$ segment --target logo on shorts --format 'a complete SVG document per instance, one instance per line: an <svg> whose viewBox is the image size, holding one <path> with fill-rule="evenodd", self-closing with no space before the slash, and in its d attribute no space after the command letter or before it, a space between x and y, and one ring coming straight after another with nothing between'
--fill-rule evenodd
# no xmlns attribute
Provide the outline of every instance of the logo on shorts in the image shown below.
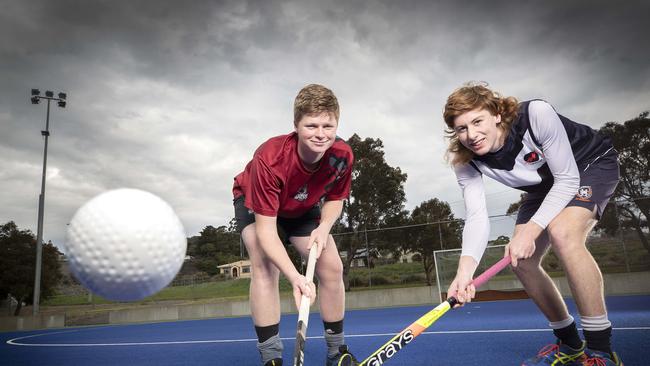
<svg viewBox="0 0 650 366"><path fill-rule="evenodd" d="M294 197L294 199L301 202L305 201L308 197L307 185L305 185L301 187Z"/></svg>
<svg viewBox="0 0 650 366"><path fill-rule="evenodd" d="M540 155L539 153L535 151L530 151L532 152L527 153L523 158L526 163L534 163L540 160Z"/></svg>
<svg viewBox="0 0 650 366"><path fill-rule="evenodd" d="M582 201L589 202L591 197L592 197L592 190L591 186L580 186L576 195L576 199Z"/></svg>

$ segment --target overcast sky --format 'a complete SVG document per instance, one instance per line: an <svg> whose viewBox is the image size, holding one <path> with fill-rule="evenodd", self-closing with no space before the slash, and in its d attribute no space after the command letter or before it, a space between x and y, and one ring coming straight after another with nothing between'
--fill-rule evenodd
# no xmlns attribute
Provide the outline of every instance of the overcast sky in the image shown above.
<svg viewBox="0 0 650 366"><path fill-rule="evenodd" d="M241 171L258 145L270 137L292 131L292 102L299 89L309 83L323 83L337 94L341 108L339 135L379 138L384 142L387 162L407 172L407 210L433 197L449 202L457 215L464 218L464 209L454 175L443 159L445 144L441 112L448 93L469 80L483 80L502 93L523 99L544 98L568 117L596 128L609 121L625 121L650 108L650 49L648 45L650 4L646 1L332 1L74 1L0 0L0 218L0 224L12 220L20 227L35 232L41 178L46 106L29 104L30 88L68 92L68 107L51 110L44 238L62 246L67 224L77 208L93 196L111 188L131 187L149 190L173 205L191 237L207 225L226 225L232 216L232 178ZM490 182L488 186L489 214L503 214L519 193ZM509 235L513 222L508 218L492 233Z"/></svg>

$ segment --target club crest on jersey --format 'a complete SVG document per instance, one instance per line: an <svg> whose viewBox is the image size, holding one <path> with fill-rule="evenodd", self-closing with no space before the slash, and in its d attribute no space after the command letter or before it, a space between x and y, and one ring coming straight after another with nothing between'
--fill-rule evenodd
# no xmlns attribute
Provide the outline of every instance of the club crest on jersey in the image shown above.
<svg viewBox="0 0 650 366"><path fill-rule="evenodd" d="M531 164L536 162L540 160L540 155L539 153L535 151L528 152L530 153L525 154L523 158L525 162Z"/></svg>
<svg viewBox="0 0 650 366"><path fill-rule="evenodd" d="M308 197L307 185L303 185L305 186L302 186L296 194L295 193L294 199L301 202L305 201Z"/></svg>
<svg viewBox="0 0 650 366"><path fill-rule="evenodd" d="M576 197L577 200L589 202L591 197L592 197L592 190L591 186L580 186L578 190Z"/></svg>

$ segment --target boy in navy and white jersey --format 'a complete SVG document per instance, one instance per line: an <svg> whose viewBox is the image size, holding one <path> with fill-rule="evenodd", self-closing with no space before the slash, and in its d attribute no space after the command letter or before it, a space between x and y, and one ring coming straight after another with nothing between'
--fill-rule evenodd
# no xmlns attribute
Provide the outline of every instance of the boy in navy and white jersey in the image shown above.
<svg viewBox="0 0 650 366"><path fill-rule="evenodd" d="M529 295L547 318L558 342L543 348L536 356L524 361L523 365L581 365L585 364L622 365L610 342L612 326L608 319L603 294L603 282L600 270L586 246L586 237L600 217L619 180L617 153L608 140L589 127L572 121L560 115L546 101L536 100L519 103L514 97L503 97L483 84L470 84L453 91L445 104L444 116L450 140L448 154L463 193L466 209L466 220L463 232L463 246L457 274L448 291L448 296L454 296L461 302L470 302L476 293L470 282L488 242L489 226L482 175L487 176L508 186L528 192L519 210L514 235L506 247L505 255L511 257L514 270ZM574 320L555 285L541 266L542 259L551 247L563 264L578 310L586 342L581 339Z"/></svg>

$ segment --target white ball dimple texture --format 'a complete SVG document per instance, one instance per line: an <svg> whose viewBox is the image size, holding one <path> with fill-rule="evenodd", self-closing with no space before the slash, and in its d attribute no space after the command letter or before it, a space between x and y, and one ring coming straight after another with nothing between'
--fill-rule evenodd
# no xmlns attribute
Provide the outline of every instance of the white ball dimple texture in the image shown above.
<svg viewBox="0 0 650 366"><path fill-rule="evenodd" d="M69 224L66 239L67 256L69 257L71 270L83 285L95 293L107 299L121 301L136 301L156 293L169 284L179 271L183 263L187 247L186 235L180 220L169 205L157 196L142 190L124 188L105 192L93 198L78 209Z"/></svg>

